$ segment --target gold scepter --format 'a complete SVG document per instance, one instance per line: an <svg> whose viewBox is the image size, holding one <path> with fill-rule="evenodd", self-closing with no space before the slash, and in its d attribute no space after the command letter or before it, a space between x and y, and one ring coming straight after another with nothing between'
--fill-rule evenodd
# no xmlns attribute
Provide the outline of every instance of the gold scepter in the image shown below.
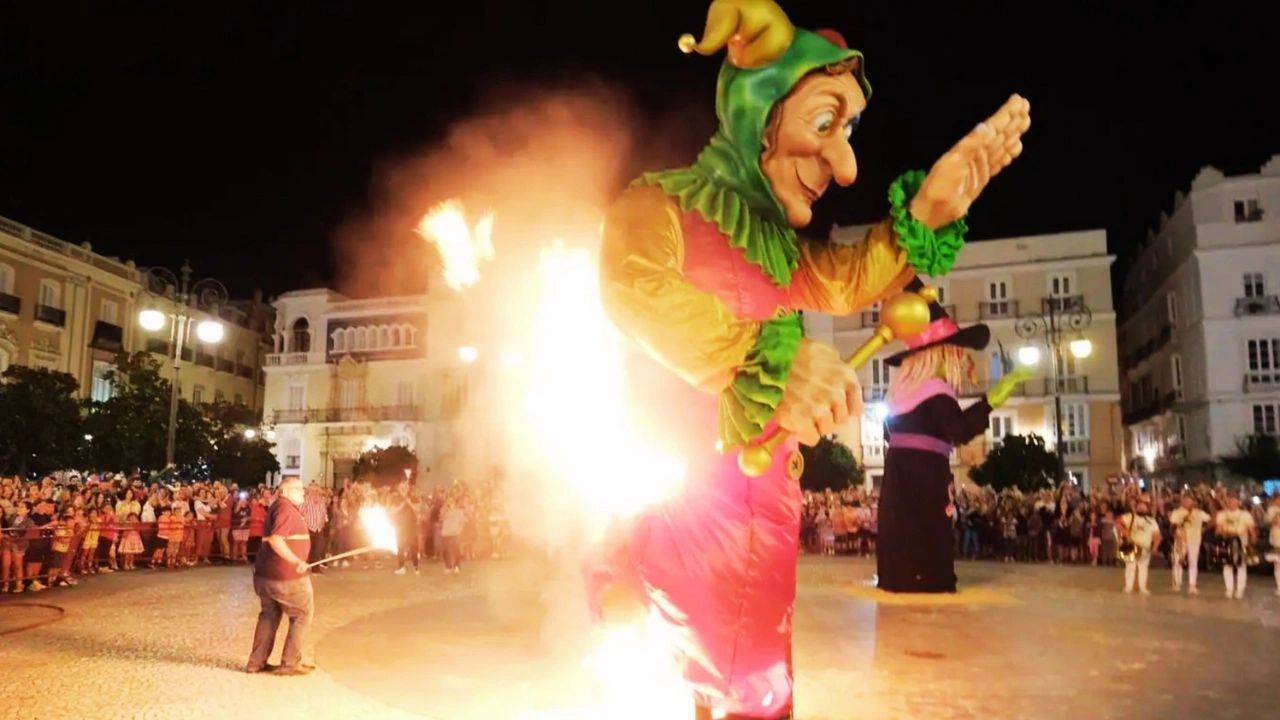
<svg viewBox="0 0 1280 720"><path fill-rule="evenodd" d="M936 288L924 287L917 291L905 291L886 301L881 311L881 322L871 337L853 353L847 363L853 369L859 368L891 341L916 335L925 330L930 322L930 303L937 300ZM789 436L788 432L778 426L770 436L759 442L743 448L738 457L739 469L749 477L760 477L772 466L774 453Z"/></svg>

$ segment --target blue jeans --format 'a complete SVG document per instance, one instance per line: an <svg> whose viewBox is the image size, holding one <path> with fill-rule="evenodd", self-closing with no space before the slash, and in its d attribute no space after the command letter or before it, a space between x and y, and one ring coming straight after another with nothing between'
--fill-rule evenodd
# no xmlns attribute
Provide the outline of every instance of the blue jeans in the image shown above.
<svg viewBox="0 0 1280 720"><path fill-rule="evenodd" d="M980 551L978 539L978 532L974 529L970 528L965 530L963 534L961 554L964 557L970 557L977 558ZM970 556L969 549L971 545L974 552Z"/></svg>

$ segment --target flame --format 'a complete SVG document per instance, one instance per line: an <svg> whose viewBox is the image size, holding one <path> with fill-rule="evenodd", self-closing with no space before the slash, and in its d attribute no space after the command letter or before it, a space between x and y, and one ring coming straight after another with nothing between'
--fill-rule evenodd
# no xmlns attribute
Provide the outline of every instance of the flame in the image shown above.
<svg viewBox="0 0 1280 720"><path fill-rule="evenodd" d="M493 260L494 254L492 235L494 217L491 213L484 216L472 228L468 226L462 202L456 199L450 199L439 204L426 213L415 230L426 239L436 245L443 261L446 284L457 291L474 285L480 281L480 262Z"/></svg>
<svg viewBox="0 0 1280 720"><path fill-rule="evenodd" d="M387 515L385 508L373 505L362 508L359 512L360 518L370 540L370 546L376 549L393 552L398 552L398 544L394 527Z"/></svg>
<svg viewBox="0 0 1280 720"><path fill-rule="evenodd" d="M531 361L527 427L535 431L563 497L573 498L578 506L571 510L587 523L589 540L599 540L613 519L630 516L672 495L684 481L685 469L679 458L657 452L637 439L625 397L624 339L607 318L599 299L597 265L592 253L582 248L569 248L559 239L541 253L541 295L532 325L534 342Z"/></svg>

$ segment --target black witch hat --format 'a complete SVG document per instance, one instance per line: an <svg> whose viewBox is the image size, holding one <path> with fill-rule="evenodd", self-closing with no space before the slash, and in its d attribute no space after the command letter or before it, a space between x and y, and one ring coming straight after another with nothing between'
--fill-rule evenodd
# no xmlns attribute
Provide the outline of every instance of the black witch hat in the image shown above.
<svg viewBox="0 0 1280 720"><path fill-rule="evenodd" d="M884 361L890 366L897 367L908 357L914 354L939 345L950 345L979 350L984 349L990 341L990 331L987 325L980 323L963 328L959 327L935 299L929 303L930 321L922 333L903 339L908 349L891 356ZM917 278L905 289L913 290L923 286Z"/></svg>

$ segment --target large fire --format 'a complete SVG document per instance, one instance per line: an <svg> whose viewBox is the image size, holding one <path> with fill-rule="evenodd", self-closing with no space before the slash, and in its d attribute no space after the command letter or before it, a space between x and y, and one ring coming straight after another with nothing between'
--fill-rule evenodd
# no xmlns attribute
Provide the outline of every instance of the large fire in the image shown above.
<svg viewBox="0 0 1280 720"><path fill-rule="evenodd" d="M677 492L686 478L682 460L648 448L635 431L625 393L624 339L608 320L598 296L598 237L572 242L553 238L540 248L538 266L520 269L537 277L527 286L533 297L515 302L508 294L504 306L490 311L507 315L515 312L525 322L525 347L514 349L508 344L502 352L503 412L511 415L495 423L518 429L513 436L524 448L518 473L538 476L534 510L560 536L542 539L549 550L582 553L581 546L602 542L617 524ZM593 649L583 660L583 669L596 691L584 694L581 705L536 717L565 719L676 717L690 713L691 698L672 656L672 646L660 621L653 617L598 629ZM463 242L467 225L460 201L448 201L424 218L421 225L439 248L450 287L456 290L479 283L478 254L465 249L476 245L474 238ZM518 355L520 363L507 362Z"/></svg>
<svg viewBox="0 0 1280 720"><path fill-rule="evenodd" d="M424 215L417 228L417 232L436 246L442 258L446 283L455 290L472 286L480 281L480 262L492 260L494 256L492 240L493 214L484 215L473 227L468 225L462 204L459 200L448 200L437 206Z"/></svg>

